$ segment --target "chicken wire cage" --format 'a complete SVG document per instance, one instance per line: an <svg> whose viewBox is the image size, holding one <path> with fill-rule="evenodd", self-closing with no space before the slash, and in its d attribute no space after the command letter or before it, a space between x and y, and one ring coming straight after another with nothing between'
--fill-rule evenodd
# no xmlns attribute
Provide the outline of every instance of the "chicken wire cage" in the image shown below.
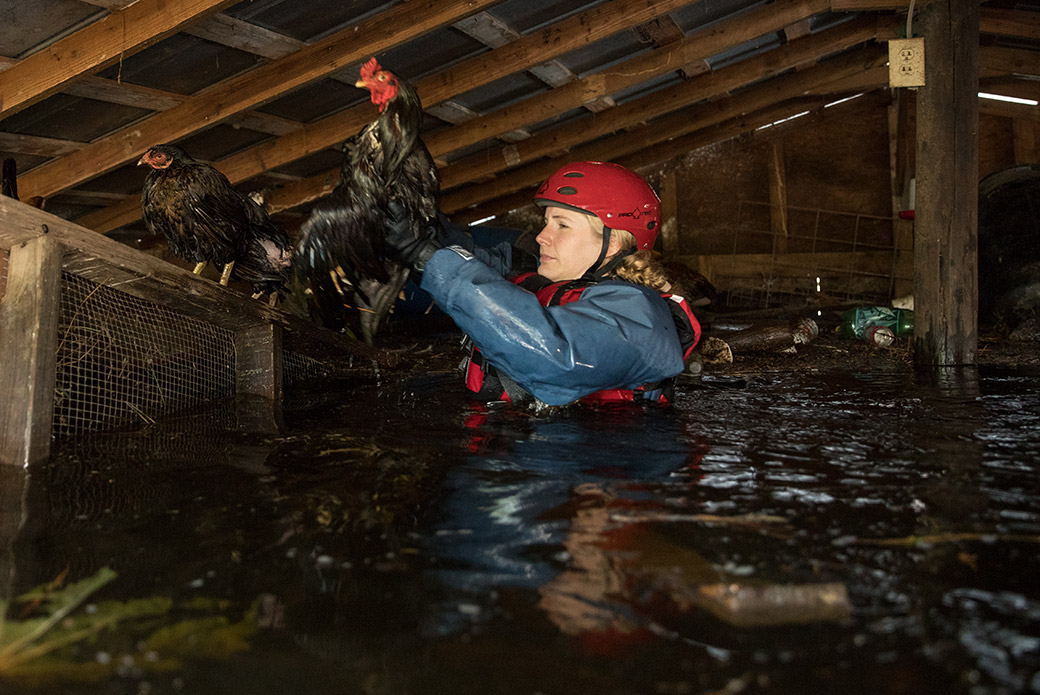
<svg viewBox="0 0 1040 695"><path fill-rule="evenodd" d="M136 422L149 423L157 415L190 409L210 400L235 395L234 338L232 332L186 316L63 271L52 434L59 435L114 428Z"/></svg>
<svg viewBox="0 0 1040 695"><path fill-rule="evenodd" d="M52 435L68 435L152 423L157 416L193 410L212 401L236 396L236 335L231 331L66 272L62 274L54 407ZM293 386L326 377L334 372L332 365L296 352L283 351L283 384Z"/></svg>

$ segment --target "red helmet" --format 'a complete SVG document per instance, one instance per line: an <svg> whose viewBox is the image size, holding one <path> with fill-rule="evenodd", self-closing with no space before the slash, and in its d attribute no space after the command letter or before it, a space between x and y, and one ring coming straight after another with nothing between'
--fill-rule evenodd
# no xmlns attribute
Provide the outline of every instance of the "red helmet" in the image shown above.
<svg viewBox="0 0 1040 695"><path fill-rule="evenodd" d="M636 173L618 164L590 161L568 163L549 177L537 191L534 201L539 207L558 206L579 210L597 216L607 228L628 231L634 235L638 249L652 249L660 224L660 200L649 184Z"/></svg>

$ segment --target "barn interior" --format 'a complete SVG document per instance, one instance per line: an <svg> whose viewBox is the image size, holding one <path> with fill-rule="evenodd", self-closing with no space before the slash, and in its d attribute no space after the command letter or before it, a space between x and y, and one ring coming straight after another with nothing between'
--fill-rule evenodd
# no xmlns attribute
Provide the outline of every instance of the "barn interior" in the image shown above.
<svg viewBox="0 0 1040 695"><path fill-rule="evenodd" d="M145 687L158 692L280 692L296 669L307 692L384 692L788 692L855 687L878 692L1023 692L1037 689L1039 594L1026 578L1036 567L1040 498L1031 492L1040 410L1035 394L1040 214L1040 3L1030 0L840 0L181 0L42 0L0 4L0 157L15 162L18 201L0 197L0 440L2 506L9 602L30 589L66 574L123 603L100 611L131 643L94 650L56 634L51 663L0 649L0 678L19 688ZM731 328L763 319L813 317L822 331L815 359L776 356L686 375L675 421L648 414L646 432L623 419L472 412L446 384L459 356L436 343L415 360L415 325L427 325L429 303L409 289L374 347L321 327L299 295L272 309L208 269L201 280L142 222L143 153L158 143L175 143L257 199L292 238L339 180L344 142L379 113L356 83L362 64L372 57L415 86L423 104L422 138L439 167L442 211L457 226L537 234L542 213L530 203L538 184L567 161L614 161L642 173L662 198L663 225L655 249L712 286L711 321ZM843 348L832 332L842 310L911 299L927 328L883 352L865 343ZM431 497L492 512L531 532L565 519L563 539L488 539L466 513L426 526ZM896 87L889 42L924 37L930 83ZM606 456L622 471L643 459L617 450L617 431L671 468L619 483L597 467ZM521 552L539 580L473 565L503 549ZM172 595L178 609L158 617L127 608L144 594ZM184 561L129 555L172 539ZM213 651L194 654L154 625L162 622ZM994 374L972 368L1009 344L1017 346ZM914 360L968 369L908 377ZM461 450L483 462L467 477L453 468ZM478 489L490 479L501 499L443 492ZM543 473L560 486L538 504L536 484ZM87 585L53 591L71 607ZM555 478L540 467L561 459L574 465ZM234 508L213 491L224 487L246 501ZM721 491L747 484L753 489L735 503ZM821 369L844 372L820 386L811 380ZM430 589L426 572L445 574L444 588ZM212 587L212 604L182 607ZM772 414L756 423L744 401ZM132 586L103 573L112 565Z"/></svg>

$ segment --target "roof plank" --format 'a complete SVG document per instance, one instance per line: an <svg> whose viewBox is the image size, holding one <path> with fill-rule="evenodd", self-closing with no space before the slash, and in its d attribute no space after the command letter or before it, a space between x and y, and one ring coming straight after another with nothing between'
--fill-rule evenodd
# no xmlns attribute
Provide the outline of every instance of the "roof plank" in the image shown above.
<svg viewBox="0 0 1040 695"><path fill-rule="evenodd" d="M166 0L139 0L133 4L110 14L42 50L35 53L0 74L0 116L9 116L58 91L66 84L84 75L93 73L115 63L122 57L133 54L174 33L190 22L234 4L235 0L185 0L172 5Z"/></svg>

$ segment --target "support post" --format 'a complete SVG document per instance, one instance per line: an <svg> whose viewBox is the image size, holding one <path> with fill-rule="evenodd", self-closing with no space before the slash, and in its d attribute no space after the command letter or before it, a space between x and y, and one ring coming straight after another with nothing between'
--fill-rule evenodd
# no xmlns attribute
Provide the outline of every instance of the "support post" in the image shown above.
<svg viewBox="0 0 1040 695"><path fill-rule="evenodd" d="M677 176L675 170L671 168L661 174L660 180L661 218L662 225L661 230L662 250L665 257L679 255L677 185Z"/></svg>
<svg viewBox="0 0 1040 695"><path fill-rule="evenodd" d="M770 223L773 240L773 254L787 254L789 246L789 234L787 210L787 188L784 151L783 141L773 141L771 149L769 175Z"/></svg>
<svg viewBox="0 0 1040 695"><path fill-rule="evenodd" d="M10 248L7 283L3 300L0 304L0 354L3 358L3 368L0 372L0 463L25 467L49 456L54 402L56 359L60 313L60 291L63 244L46 236L40 236Z"/></svg>
<svg viewBox="0 0 1040 695"><path fill-rule="evenodd" d="M279 427L283 392L283 356L281 327L266 323L238 331L235 336L236 368L236 400L240 427L254 431L274 431Z"/></svg>
<svg viewBox="0 0 1040 695"><path fill-rule="evenodd" d="M977 347L977 314L978 66L979 3L975 0L927 0L919 10L926 46L926 85L920 89L918 104L915 242L915 317L914 354L917 365L955 366L975 363Z"/></svg>
<svg viewBox="0 0 1040 695"><path fill-rule="evenodd" d="M914 92L903 89L896 89L888 111L890 158L890 172L892 197L893 253L893 293L896 298L912 293L914 272L913 263L913 221L900 216L901 211L910 209L909 183L913 175L910 157L915 139L914 126L909 116L914 97Z"/></svg>

